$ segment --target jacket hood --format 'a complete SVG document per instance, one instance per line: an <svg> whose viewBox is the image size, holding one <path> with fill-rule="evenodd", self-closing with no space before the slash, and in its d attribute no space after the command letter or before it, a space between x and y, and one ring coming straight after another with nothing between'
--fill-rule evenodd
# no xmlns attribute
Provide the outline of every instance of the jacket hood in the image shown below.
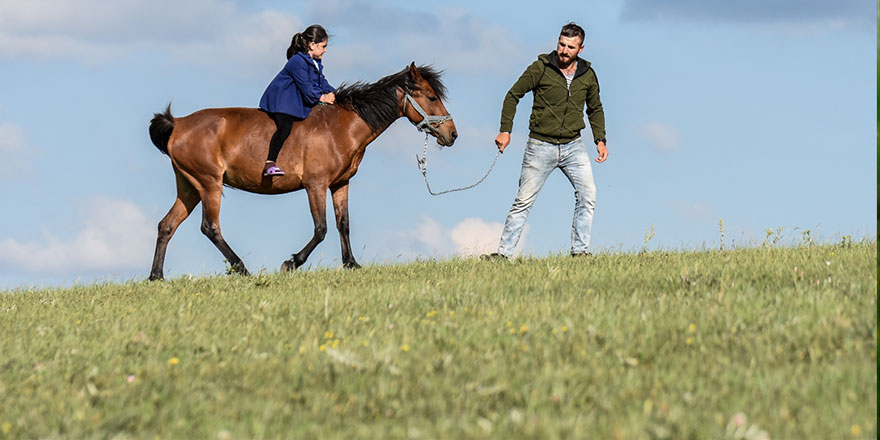
<svg viewBox="0 0 880 440"><path fill-rule="evenodd" d="M555 68L556 70L561 72L561 69L559 68L558 61L557 51L555 50L547 54L542 54L538 56L538 59L544 63L545 65L549 65ZM586 72L590 69L591 64L590 62L579 57L576 58L577 66L575 73L575 77L579 76Z"/></svg>

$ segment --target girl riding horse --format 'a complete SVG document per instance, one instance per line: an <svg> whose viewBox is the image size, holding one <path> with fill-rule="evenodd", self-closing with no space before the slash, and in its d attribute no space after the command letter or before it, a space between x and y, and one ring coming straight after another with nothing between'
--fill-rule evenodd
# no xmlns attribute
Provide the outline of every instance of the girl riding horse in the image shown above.
<svg viewBox="0 0 880 440"><path fill-rule="evenodd" d="M268 113L276 124L276 130L271 139L268 156L263 171L263 177L283 176L284 172L274 163L295 122L305 119L315 105L335 103L335 90L327 81L323 74L322 58L327 49L328 34L322 26L314 24L294 36L287 51L288 62L267 87L260 101L260 108Z"/></svg>

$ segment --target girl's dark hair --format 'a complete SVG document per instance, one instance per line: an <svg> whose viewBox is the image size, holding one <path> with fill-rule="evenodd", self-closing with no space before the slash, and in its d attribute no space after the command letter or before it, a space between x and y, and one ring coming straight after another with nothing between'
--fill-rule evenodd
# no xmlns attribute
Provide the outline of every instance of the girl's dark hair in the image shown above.
<svg viewBox="0 0 880 440"><path fill-rule="evenodd" d="M328 40L328 34L322 26L317 24L313 24L305 29L303 32L295 34L292 39L286 54L288 60L295 54L299 52L307 52L309 48L309 43L319 43Z"/></svg>
<svg viewBox="0 0 880 440"><path fill-rule="evenodd" d="M560 35L568 38L579 37L581 41L581 45L583 45L585 38L585 33L584 29L575 23L571 22L562 27Z"/></svg>

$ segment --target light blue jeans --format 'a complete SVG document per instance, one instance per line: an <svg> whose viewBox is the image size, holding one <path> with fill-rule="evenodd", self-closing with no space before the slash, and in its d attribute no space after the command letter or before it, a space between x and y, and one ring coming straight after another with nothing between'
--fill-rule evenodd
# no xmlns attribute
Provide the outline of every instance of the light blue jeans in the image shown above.
<svg viewBox="0 0 880 440"><path fill-rule="evenodd" d="M583 139L579 137L570 143L557 145L529 138L524 154L518 192L505 222L498 252L506 256L511 257L519 241L530 210L550 173L556 168L560 168L574 188L575 206L571 234L571 253L586 253L590 240L590 235L596 198L596 188L594 183L590 161Z"/></svg>

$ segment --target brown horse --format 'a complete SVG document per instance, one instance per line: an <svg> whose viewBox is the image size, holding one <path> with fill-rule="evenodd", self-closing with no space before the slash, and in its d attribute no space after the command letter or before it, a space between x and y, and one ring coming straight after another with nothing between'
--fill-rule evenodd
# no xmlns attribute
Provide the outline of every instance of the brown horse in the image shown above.
<svg viewBox="0 0 880 440"><path fill-rule="evenodd" d="M165 255L168 243L177 228L190 214L199 202L203 202L201 230L216 246L237 273L248 274L245 266L221 235L219 221L221 198L224 185L259 194L280 194L305 189L314 223L314 235L305 247L283 263L281 269L287 271L301 266L326 234L326 194L331 192L342 249L342 260L345 267L359 267L352 253L349 236L348 192L350 179L354 176L369 144L399 118L405 116L421 130L426 130L435 136L439 145L452 146L457 136L455 125L442 102L446 92L438 71L426 66L416 67L414 63L407 68L371 84L359 82L341 86L336 92L336 104L316 106L306 119L295 124L279 155L277 164L288 173L280 177L262 177L264 161L275 126L268 114L258 109L246 108L204 109L182 118L172 117L169 106L164 113L155 114L149 129L151 140L158 149L170 157L176 177L177 197L170 210L158 225L158 235L150 279L162 279Z"/></svg>

